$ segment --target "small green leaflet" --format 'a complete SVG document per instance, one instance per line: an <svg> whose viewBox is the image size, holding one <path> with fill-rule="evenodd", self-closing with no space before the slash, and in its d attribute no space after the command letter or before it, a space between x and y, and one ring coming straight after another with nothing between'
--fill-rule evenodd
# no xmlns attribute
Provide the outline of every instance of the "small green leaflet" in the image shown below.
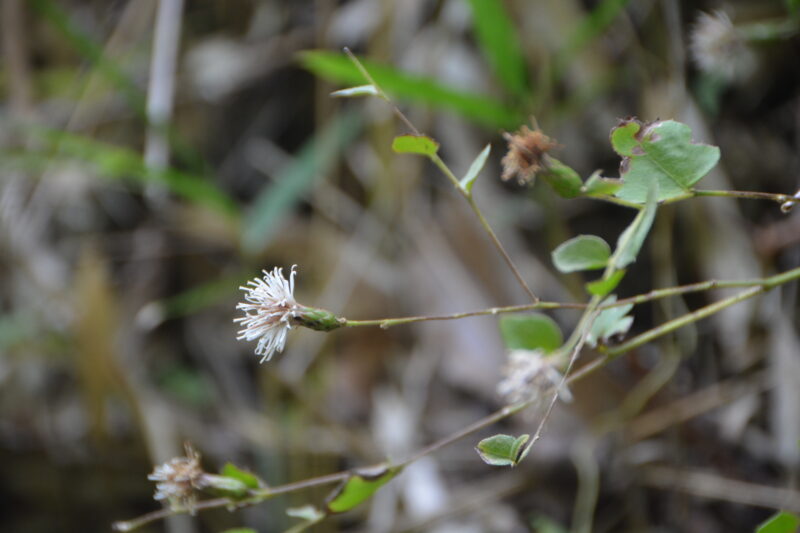
<svg viewBox="0 0 800 533"><path fill-rule="evenodd" d="M241 469L228 461L219 472L224 476L238 480L248 488L252 489L256 489L264 485L257 476L248 471Z"/></svg>
<svg viewBox="0 0 800 533"><path fill-rule="evenodd" d="M755 533L795 533L800 525L800 517L792 513L786 512L779 512L771 517L766 521L758 526Z"/></svg>
<svg viewBox="0 0 800 533"><path fill-rule="evenodd" d="M530 437L527 433L518 437L514 437L509 435L499 434L488 438L481 440L475 448L483 461L488 464L494 466L514 466L524 459L530 449L530 446L525 446Z"/></svg>
<svg viewBox="0 0 800 533"><path fill-rule="evenodd" d="M615 289L623 278L626 272L623 268L620 270L616 270L609 276L605 278L590 282L585 285L586 289L590 294L603 297L607 295Z"/></svg>
<svg viewBox="0 0 800 533"><path fill-rule="evenodd" d="M611 255L611 248L602 238L591 235L579 235L559 245L552 253L553 263L560 272L565 273L579 271L600 269L605 267Z"/></svg>
<svg viewBox="0 0 800 533"><path fill-rule="evenodd" d="M502 317L499 322L502 338L507 349L541 350L547 353L554 351L563 344L563 335L557 324L548 316L536 313L523 315L515 315Z"/></svg>
<svg viewBox="0 0 800 533"><path fill-rule="evenodd" d="M374 85L368 84L335 91L331 93L331 97L346 98L351 98L369 96L379 96L379 93Z"/></svg>
<svg viewBox="0 0 800 533"><path fill-rule="evenodd" d="M257 530L250 528L234 528L232 529L228 529L220 533L258 533Z"/></svg>
<svg viewBox="0 0 800 533"><path fill-rule="evenodd" d="M384 465L380 465L375 467L356 471L341 484L328 498L326 506L328 511L332 513L340 513L350 510L369 498L380 488L396 476L402 469L401 467Z"/></svg>
<svg viewBox="0 0 800 533"><path fill-rule="evenodd" d="M618 198L635 203L645 203L650 187L655 183L658 187L657 201L663 201L690 192L693 185L700 181L718 162L720 155L719 147L692 143L692 132L689 126L672 120L642 123L634 119L624 121L612 130L611 141L614 150L622 157L621 174L624 184L616 193Z"/></svg>
<svg viewBox="0 0 800 533"><path fill-rule="evenodd" d="M426 136L422 135L418 136L414 135L404 135L393 138L392 149L398 153L411 153L429 156L436 154L439 146L437 142Z"/></svg>
<svg viewBox="0 0 800 533"><path fill-rule="evenodd" d="M491 145L487 144L480 154L475 158L467 172L460 182L460 186L468 193L471 193L475 181L484 167L491 150Z"/></svg>
<svg viewBox="0 0 800 533"><path fill-rule="evenodd" d="M595 171L587 180L583 186L582 191L585 196L595 197L612 195L618 191L623 186L623 182L619 179L607 178L601 176L599 171Z"/></svg>
<svg viewBox="0 0 800 533"><path fill-rule="evenodd" d="M299 507L289 508L285 511L287 515L294 518L299 518L311 522L315 522L324 518L325 514L314 506L309 504Z"/></svg>
<svg viewBox="0 0 800 533"><path fill-rule="evenodd" d="M586 338L586 342L590 347L595 347L601 342L605 342L610 338L616 335L623 335L629 330L633 322L633 317L626 314L633 308L633 304L627 304L616 307L609 308L600 312L593 322L589 333ZM616 302L616 296L612 295L603 302L604 305Z"/></svg>
<svg viewBox="0 0 800 533"><path fill-rule="evenodd" d="M616 249L610 261L610 263L615 270L623 269L628 265L634 262L649 232L655 217L657 206L656 199L658 194L657 189L657 185L653 185L648 194L646 203L632 223L628 226L620 236L617 243Z"/></svg>

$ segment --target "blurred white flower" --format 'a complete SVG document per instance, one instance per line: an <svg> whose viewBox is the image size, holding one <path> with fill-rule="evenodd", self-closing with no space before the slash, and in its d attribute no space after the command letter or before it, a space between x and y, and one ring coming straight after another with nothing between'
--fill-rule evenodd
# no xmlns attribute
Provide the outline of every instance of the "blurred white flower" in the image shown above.
<svg viewBox="0 0 800 533"><path fill-rule="evenodd" d="M540 400L549 390L560 385L562 380L562 374L555 368L556 358L547 356L542 350L529 350L517 349L510 352L507 364L504 368L504 378L498 385L496 392L510 404ZM565 401L571 401L571 395L565 386L558 392Z"/></svg>
<svg viewBox="0 0 800 533"><path fill-rule="evenodd" d="M293 295L296 264L291 269L289 280L284 277L281 268L276 268L271 272L263 271L263 278L256 278L239 288L246 292L245 302L237 304L237 309L244 311L244 315L233 320L244 327L238 333L237 341L243 339L249 341L258 340L255 353L262 356L261 362L268 361L275 352L281 352L284 348L288 331L292 328L292 320L298 317L302 308L295 300Z"/></svg>
<svg viewBox="0 0 800 533"><path fill-rule="evenodd" d="M706 72L720 76L728 80L741 79L752 73L755 66L755 57L742 35L736 28L727 14L722 11L717 11L712 14L706 13L701 13L692 29L690 37L690 51L695 62L700 69Z"/></svg>
<svg viewBox="0 0 800 533"><path fill-rule="evenodd" d="M167 500L173 509L185 509L192 510L197 499L196 491L204 488L204 473L200 465L200 455L187 443L186 448L186 457L180 457L174 458L154 468L153 472L148 475L148 479L157 482L154 500Z"/></svg>

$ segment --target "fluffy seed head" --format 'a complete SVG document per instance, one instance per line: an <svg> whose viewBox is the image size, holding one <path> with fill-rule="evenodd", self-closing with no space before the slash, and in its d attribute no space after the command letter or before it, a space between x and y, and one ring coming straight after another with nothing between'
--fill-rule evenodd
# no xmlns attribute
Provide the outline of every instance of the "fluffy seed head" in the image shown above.
<svg viewBox="0 0 800 533"><path fill-rule="evenodd" d="M187 509L192 510L197 499L197 491L204 488L204 478L205 474L200 465L200 455L187 443L185 448L187 456L174 458L154 468L153 472L148 475L148 479L157 482L154 500L167 500L173 509Z"/></svg>
<svg viewBox="0 0 800 533"><path fill-rule="evenodd" d="M518 349L510 352L507 364L504 368L504 378L498 385L496 392L510 404L539 400L551 388L560 385L562 376L554 365L554 358L548 357L540 350L526 350ZM569 391L565 388L560 391L561 396L566 400L572 399Z"/></svg>
<svg viewBox="0 0 800 533"><path fill-rule="evenodd" d="M707 13L701 13L692 29L690 37L690 51L695 63L702 71L719 76L727 80L732 80L745 77L751 73L755 65L755 59L752 51L741 34L736 28L727 14L722 11L717 11L711 14Z"/></svg>

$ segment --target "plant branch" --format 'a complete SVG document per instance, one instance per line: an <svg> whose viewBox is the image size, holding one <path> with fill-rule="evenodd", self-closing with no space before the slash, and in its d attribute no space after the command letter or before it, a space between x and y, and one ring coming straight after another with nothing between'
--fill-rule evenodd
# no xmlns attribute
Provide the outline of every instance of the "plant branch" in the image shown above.
<svg viewBox="0 0 800 533"><path fill-rule="evenodd" d="M462 187L458 179L438 155L434 153L429 158L467 201L485 231L511 270L517 280L533 302L538 302L539 298L533 293L490 225L472 197L471 193ZM359 60L346 46L344 51L367 81L374 87L380 98L387 102L392 108L395 113L414 135L421 136L420 132L392 101Z"/></svg>
<svg viewBox="0 0 800 533"><path fill-rule="evenodd" d="M733 288L761 287L768 289L800 277L800 267L770 277L741 280L713 280L655 290L597 306L597 310L601 311L607 309L631 304L636 305L673 296L716 289ZM417 316L363 320L346 320L344 327L378 326L385 329L399 325L427 321L453 320L471 317L540 310L557 309L586 309L589 304L546 301L540 301L530 304L495 307L474 311L454 313L445 315Z"/></svg>

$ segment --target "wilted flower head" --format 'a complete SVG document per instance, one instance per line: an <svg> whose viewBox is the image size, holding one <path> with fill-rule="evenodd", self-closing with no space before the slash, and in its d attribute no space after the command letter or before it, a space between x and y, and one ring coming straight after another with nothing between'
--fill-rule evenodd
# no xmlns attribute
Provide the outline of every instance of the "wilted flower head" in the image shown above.
<svg viewBox="0 0 800 533"><path fill-rule="evenodd" d="M717 11L712 14L706 13L701 13L692 29L690 37L690 51L695 62L700 69L706 72L717 75L729 80L748 75L753 69L755 60L752 52L742 35L736 28L727 14L722 11Z"/></svg>
<svg viewBox="0 0 800 533"><path fill-rule="evenodd" d="M517 349L510 352L508 361L504 369L504 378L498 385L496 392L510 404L539 400L548 390L561 384L562 375L555 367L555 358L546 356L541 350L527 350ZM572 398L565 386L560 392L561 397L568 401Z"/></svg>
<svg viewBox="0 0 800 533"><path fill-rule="evenodd" d="M192 509L197 499L197 492L205 487L204 479L205 474L200 465L200 455L187 443L185 447L186 456L174 458L154 468L153 472L148 475L148 479L157 482L154 500L167 500L173 508L184 509Z"/></svg>
<svg viewBox="0 0 800 533"><path fill-rule="evenodd" d="M237 340L258 341L255 353L262 356L261 362L270 360L274 352L283 352L288 332L295 324L319 331L329 331L342 326L346 321L325 310L303 306L295 301L293 294L296 264L291 269L289 280L283 276L282 269L277 267L271 272L263 271L264 277L248 281L247 285L239 288L246 292L245 302L238 304L236 308L244 311L244 316L237 318L233 321L239 323L244 327L238 333Z"/></svg>
<svg viewBox="0 0 800 533"><path fill-rule="evenodd" d="M515 176L520 185L531 183L534 179L537 173L544 169L546 165L545 156L547 152L558 146L556 142L536 128L532 130L524 124L515 134L503 133L508 145L508 151L502 160L503 172L501 177L505 182Z"/></svg>

